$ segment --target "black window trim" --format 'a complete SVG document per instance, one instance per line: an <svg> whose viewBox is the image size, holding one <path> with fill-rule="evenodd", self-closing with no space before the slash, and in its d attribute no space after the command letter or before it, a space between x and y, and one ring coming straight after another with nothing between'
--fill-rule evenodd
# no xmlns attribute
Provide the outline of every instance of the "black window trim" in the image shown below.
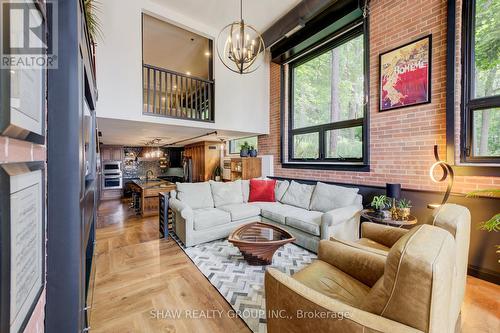
<svg viewBox="0 0 500 333"><path fill-rule="evenodd" d="M495 164L500 165L500 157L486 156L474 156L472 150L472 141L474 136L473 129L473 115L475 111L500 106L500 95L487 97L473 98L472 93L474 90L474 74L473 62L474 56L474 38L475 0L464 0L462 11L462 20L463 24L462 35L462 78L461 82L462 88L460 139L460 159L462 163L472 163Z"/></svg>
<svg viewBox="0 0 500 333"><path fill-rule="evenodd" d="M369 97L369 53L369 49L368 20L367 18L358 20L331 36L329 36L330 41L320 46L314 45L311 47L313 51L307 50L301 55L298 56L288 63L288 127L285 135L283 132L285 129L283 116L285 111L285 97L283 93L285 92L285 65L282 65L281 76L281 147L282 145L281 153L282 167L287 168L323 169L336 170L369 171ZM293 68L298 66L318 56L359 36L363 34L364 54L364 95L363 118L353 119L295 129L293 129ZM325 152L324 145L326 131L331 130L356 127L362 126L362 158L327 158L323 156ZM293 158L293 135L318 133L319 137L319 159L303 159ZM286 148L283 139L286 134L288 140ZM283 153L288 153L288 158L285 163Z"/></svg>

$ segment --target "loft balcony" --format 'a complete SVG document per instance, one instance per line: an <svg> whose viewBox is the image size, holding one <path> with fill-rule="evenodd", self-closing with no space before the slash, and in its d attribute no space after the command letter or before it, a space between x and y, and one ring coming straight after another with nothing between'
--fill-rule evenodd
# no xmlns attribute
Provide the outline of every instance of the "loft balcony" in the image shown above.
<svg viewBox="0 0 500 333"><path fill-rule="evenodd" d="M153 116L208 122L214 122L214 82L209 80L184 74L170 70L147 64L143 64L143 114Z"/></svg>

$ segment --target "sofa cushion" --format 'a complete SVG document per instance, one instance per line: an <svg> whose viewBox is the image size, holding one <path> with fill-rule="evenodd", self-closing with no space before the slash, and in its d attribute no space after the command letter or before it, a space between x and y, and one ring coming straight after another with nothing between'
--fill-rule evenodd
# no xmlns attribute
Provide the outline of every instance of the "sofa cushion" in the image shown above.
<svg viewBox="0 0 500 333"><path fill-rule="evenodd" d="M254 217L258 220L261 211L259 207L257 206L246 203L241 204L234 204L218 207L218 209L225 211L230 213L232 222L233 221L249 218Z"/></svg>
<svg viewBox="0 0 500 333"><path fill-rule="evenodd" d="M359 188L350 188L328 184L318 182L311 197L310 208L312 210L324 212L354 204Z"/></svg>
<svg viewBox="0 0 500 333"><path fill-rule="evenodd" d="M284 195L281 201L282 203L298 207L305 209L309 209L312 194L314 190L314 185L301 184L297 182L292 181L289 186Z"/></svg>
<svg viewBox="0 0 500 333"><path fill-rule="evenodd" d="M292 276L296 280L309 287L329 297L356 307L362 304L363 300L369 292L370 288L349 275L343 272L337 268L321 260L316 260Z"/></svg>
<svg viewBox="0 0 500 333"><path fill-rule="evenodd" d="M177 182L176 185L177 195L177 199L186 204L193 209L208 208L214 208L214 203L211 190L211 186L208 182L198 183L181 183Z"/></svg>
<svg viewBox="0 0 500 333"><path fill-rule="evenodd" d="M287 216L291 216L299 214L303 211L303 209L296 207L279 203L269 203L266 205L261 205L261 215L266 218L279 223L284 224Z"/></svg>
<svg viewBox="0 0 500 333"><path fill-rule="evenodd" d="M286 180L278 180L276 183L275 193L275 197L276 201L281 201L288 188L290 184L290 182Z"/></svg>
<svg viewBox="0 0 500 333"><path fill-rule="evenodd" d="M276 180L266 180L250 179L250 192L248 202L275 202L275 194Z"/></svg>
<svg viewBox="0 0 500 333"><path fill-rule="evenodd" d="M241 180L242 187L243 201L245 203L247 203L249 199L250 183L250 181L248 180Z"/></svg>
<svg viewBox="0 0 500 333"><path fill-rule="evenodd" d="M287 216L285 220L285 224L313 235L320 236L320 232L321 218L324 213L316 211L300 210L295 212L289 216Z"/></svg>
<svg viewBox="0 0 500 333"><path fill-rule="evenodd" d="M213 227L231 222L231 218L230 214L226 211L221 210L216 208L204 208L200 209L193 210L193 226L194 230L200 230L209 229Z"/></svg>
<svg viewBox="0 0 500 333"><path fill-rule="evenodd" d="M243 203L243 194L242 190L241 179L233 182L220 182L210 181L211 188L215 207L233 204L239 204Z"/></svg>

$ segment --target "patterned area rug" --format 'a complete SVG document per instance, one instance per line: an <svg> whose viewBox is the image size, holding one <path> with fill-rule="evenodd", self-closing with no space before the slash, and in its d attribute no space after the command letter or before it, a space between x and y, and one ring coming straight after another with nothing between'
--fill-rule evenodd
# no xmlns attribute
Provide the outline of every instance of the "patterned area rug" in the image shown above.
<svg viewBox="0 0 500 333"><path fill-rule="evenodd" d="M265 314L264 275L267 266L254 266L248 265L238 249L226 240L219 240L186 248L174 234L173 237L198 268L207 278L210 282L228 302L239 316L243 319L250 329L256 333L265 333L267 330ZM287 244L276 251L271 266L289 275L293 274L315 259L316 255L294 244Z"/></svg>

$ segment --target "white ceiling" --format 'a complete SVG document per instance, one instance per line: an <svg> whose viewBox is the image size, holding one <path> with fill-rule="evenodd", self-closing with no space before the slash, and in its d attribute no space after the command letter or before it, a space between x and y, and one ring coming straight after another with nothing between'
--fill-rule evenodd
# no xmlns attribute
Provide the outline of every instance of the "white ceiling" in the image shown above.
<svg viewBox="0 0 500 333"><path fill-rule="evenodd" d="M239 20L240 12L240 0L151 0L154 2L165 6L185 16L192 18L218 30L222 29L226 25L234 21ZM287 12L301 2L301 0L243 0L243 18L247 23L252 25L261 33Z"/></svg>
<svg viewBox="0 0 500 333"><path fill-rule="evenodd" d="M173 143L182 140L187 139L215 131L215 129L199 128L171 125L115 119L105 118L97 118L98 126L102 136L99 141L104 144L128 146L144 146L146 142L156 138L161 139L160 145ZM249 133L245 133L233 131L223 131L217 130L217 135L210 135L187 141L178 144L175 146L183 146L187 144L202 141L218 141L222 139L226 140L240 137L249 136Z"/></svg>
<svg viewBox="0 0 500 333"><path fill-rule="evenodd" d="M192 76L205 78L208 79L209 58L205 53L209 51L208 39L174 25L145 14L143 22L143 58L145 63L151 65L183 73L190 72Z"/></svg>

